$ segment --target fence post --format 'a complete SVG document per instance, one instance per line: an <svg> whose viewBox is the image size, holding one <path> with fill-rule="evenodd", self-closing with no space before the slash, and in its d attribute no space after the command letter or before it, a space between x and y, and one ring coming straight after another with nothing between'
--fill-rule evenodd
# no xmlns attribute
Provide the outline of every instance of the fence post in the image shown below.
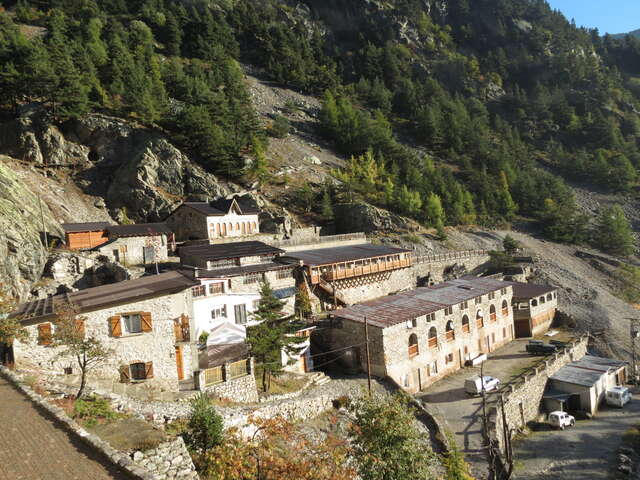
<svg viewBox="0 0 640 480"><path fill-rule="evenodd" d="M194 371L194 376L193 374L194 380L194 389L197 390L202 390L203 388L203 380L201 377L201 373L203 376L203 372L200 370L196 370L198 371Z"/></svg>
<svg viewBox="0 0 640 480"><path fill-rule="evenodd" d="M230 370L230 366L229 362L225 362L222 366L222 376L223 382L228 382L229 380Z"/></svg>

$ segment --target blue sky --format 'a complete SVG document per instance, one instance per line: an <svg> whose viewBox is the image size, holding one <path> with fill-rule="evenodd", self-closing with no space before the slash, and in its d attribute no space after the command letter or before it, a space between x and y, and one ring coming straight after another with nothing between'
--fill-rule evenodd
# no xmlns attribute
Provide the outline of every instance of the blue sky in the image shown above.
<svg viewBox="0 0 640 480"><path fill-rule="evenodd" d="M601 34L608 33L625 33L633 30L640 29L640 0L547 0L554 9L559 10L570 20L574 18L578 26L584 26L590 28L598 28Z"/></svg>

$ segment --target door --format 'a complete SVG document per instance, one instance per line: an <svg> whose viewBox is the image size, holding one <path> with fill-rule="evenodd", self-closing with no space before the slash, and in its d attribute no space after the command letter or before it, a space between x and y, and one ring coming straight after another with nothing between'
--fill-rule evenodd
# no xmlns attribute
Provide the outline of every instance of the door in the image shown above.
<svg viewBox="0 0 640 480"><path fill-rule="evenodd" d="M237 305L234 307L235 319L236 324L241 325L245 324L247 322L247 318L246 305L244 304L240 304L242 305Z"/></svg>
<svg viewBox="0 0 640 480"><path fill-rule="evenodd" d="M149 247L145 246L144 248L143 246L143 251L144 263L146 264L153 263L155 260L155 250L153 246L149 246Z"/></svg>
<svg viewBox="0 0 640 480"><path fill-rule="evenodd" d="M120 253L119 249L114 249L113 252L114 261L116 262L120 262Z"/></svg>
<svg viewBox="0 0 640 480"><path fill-rule="evenodd" d="M176 361L178 380L183 380L184 378L183 364L182 347L180 346L176 346L175 349Z"/></svg>

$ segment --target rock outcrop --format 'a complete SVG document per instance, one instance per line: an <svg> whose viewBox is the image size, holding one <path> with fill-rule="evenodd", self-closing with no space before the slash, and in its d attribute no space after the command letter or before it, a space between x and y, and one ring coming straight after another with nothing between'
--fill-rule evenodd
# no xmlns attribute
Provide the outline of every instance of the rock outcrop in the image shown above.
<svg viewBox="0 0 640 480"><path fill-rule="evenodd" d="M344 233L363 232L368 233L376 231L386 231L419 230L419 225L410 219L393 214L389 212L366 203L346 203L334 205L334 212L336 229L336 233Z"/></svg>
<svg viewBox="0 0 640 480"><path fill-rule="evenodd" d="M26 298L34 282L39 281L47 259L47 250L41 240L44 225L50 235L63 236L60 226L53 217L48 207L43 202L41 206L36 194L25 187L19 177L5 164L0 161L0 259L0 282L4 283L3 287L17 297Z"/></svg>

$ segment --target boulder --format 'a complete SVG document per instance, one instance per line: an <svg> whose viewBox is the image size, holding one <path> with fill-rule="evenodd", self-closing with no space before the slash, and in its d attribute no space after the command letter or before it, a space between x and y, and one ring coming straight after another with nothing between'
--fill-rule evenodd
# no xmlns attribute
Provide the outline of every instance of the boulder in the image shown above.
<svg viewBox="0 0 640 480"><path fill-rule="evenodd" d="M410 230L416 230L420 227L413 221L404 217L391 213L386 210L376 207L366 203L346 203L334 205L334 212L336 228L336 233L343 234L343 233L364 232Z"/></svg>

